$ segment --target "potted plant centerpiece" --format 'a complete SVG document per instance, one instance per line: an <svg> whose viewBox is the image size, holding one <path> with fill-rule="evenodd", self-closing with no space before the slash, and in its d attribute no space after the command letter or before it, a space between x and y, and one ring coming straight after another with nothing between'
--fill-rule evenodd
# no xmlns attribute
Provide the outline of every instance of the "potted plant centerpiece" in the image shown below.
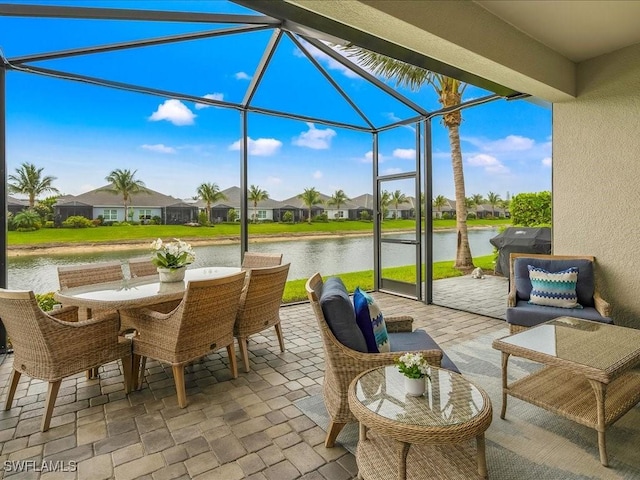
<svg viewBox="0 0 640 480"><path fill-rule="evenodd" d="M186 266L192 263L195 259L195 254L190 244L175 238L173 242L165 243L159 238L151 243L152 257L151 261L157 268L161 282L178 282L184 280Z"/></svg>
<svg viewBox="0 0 640 480"><path fill-rule="evenodd" d="M395 360L399 370L404 376L405 391L408 396L419 396L423 395L426 389L426 379L429 378L429 367L426 359L419 353L406 353Z"/></svg>

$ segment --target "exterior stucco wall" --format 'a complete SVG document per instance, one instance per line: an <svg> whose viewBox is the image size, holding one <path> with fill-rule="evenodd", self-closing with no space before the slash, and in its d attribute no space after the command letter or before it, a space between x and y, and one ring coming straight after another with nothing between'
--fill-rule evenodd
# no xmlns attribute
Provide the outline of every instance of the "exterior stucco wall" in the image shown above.
<svg viewBox="0 0 640 480"><path fill-rule="evenodd" d="M640 328L640 217L637 210L640 205L640 44L580 64L578 68L578 96L576 100L553 104L553 235L554 254L587 254L596 256L603 295L612 305L614 321L619 324Z"/></svg>

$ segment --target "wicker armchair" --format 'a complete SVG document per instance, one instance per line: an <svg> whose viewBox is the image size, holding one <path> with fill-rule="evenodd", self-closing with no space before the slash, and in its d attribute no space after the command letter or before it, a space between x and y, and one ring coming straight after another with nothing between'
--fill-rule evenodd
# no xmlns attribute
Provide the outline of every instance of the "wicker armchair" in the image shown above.
<svg viewBox="0 0 640 480"><path fill-rule="evenodd" d="M169 313L163 313L147 309L128 310L138 333L133 339L134 374L140 374L135 386L141 386L147 357L171 364L176 387L179 406L183 408L187 405L184 374L184 366L192 361L221 348L227 348L233 378L237 378L237 367L234 346L233 328L235 321L242 289L246 275L244 271L228 276L215 279L189 282L183 299L176 309Z"/></svg>
<svg viewBox="0 0 640 480"><path fill-rule="evenodd" d="M146 276L158 275L157 268L151 261L150 259L145 257L145 258L128 259L128 265L131 278L141 277Z"/></svg>
<svg viewBox="0 0 640 480"><path fill-rule="evenodd" d="M248 337L253 334L257 333L274 326L278 339L281 352L284 352L284 344L279 313L290 264L280 266L250 269L245 283L234 328L234 334L237 339L246 372L250 372L250 367L247 347Z"/></svg>
<svg viewBox="0 0 640 480"><path fill-rule="evenodd" d="M510 253L510 289L507 302L506 319L510 329L510 333L514 334L541 323L566 315L604 323L613 323L611 316L611 305L605 301L599 291L596 275L596 267L595 256L557 255L535 254L521 253ZM578 267L579 271L576 286L577 301L583 308L563 308L529 303L532 286L529 276L528 265L534 266L553 272L564 270L570 267Z"/></svg>
<svg viewBox="0 0 640 480"><path fill-rule="evenodd" d="M57 268L57 273L61 291L70 288L107 282L123 280L124 276L121 263L117 261L70 266L62 266ZM88 308L82 308L78 310L78 319L101 318L104 316L110 316L117 315L116 310L102 311L93 311ZM95 378L98 374L97 367L87 371L87 378Z"/></svg>
<svg viewBox="0 0 640 480"><path fill-rule="evenodd" d="M320 302L323 286L323 280L319 273L315 273L306 283L306 291L317 320L323 342L325 355L325 375L323 385L324 402L331 419L324 445L329 448L334 446L335 440L338 434L347 423L358 421L351 412L348 403L348 387L355 377L366 370L379 366L392 364L402 353L397 352L385 353L363 353L349 348L344 345L335 337L327 323ZM411 332L413 318L406 316L399 317L384 317L389 332ZM443 352L439 349L421 351L430 364L437 366L441 365Z"/></svg>
<svg viewBox="0 0 640 480"><path fill-rule="evenodd" d="M266 267L276 266L281 265L283 254L262 253L254 252L246 252L245 251L241 268L246 269Z"/></svg>
<svg viewBox="0 0 640 480"><path fill-rule="evenodd" d="M78 321L77 307L66 307L46 313L40 309L32 291L20 291L0 290L0 317L6 328L14 349L13 371L9 381L5 410L10 410L19 380L22 374L48 382L48 388L41 428L43 432L48 430L56 398L63 378L94 368L106 363L121 359L124 375L124 383L125 393L129 392L131 384L131 340L118 336L119 324L117 316L105 316L98 319Z"/></svg>

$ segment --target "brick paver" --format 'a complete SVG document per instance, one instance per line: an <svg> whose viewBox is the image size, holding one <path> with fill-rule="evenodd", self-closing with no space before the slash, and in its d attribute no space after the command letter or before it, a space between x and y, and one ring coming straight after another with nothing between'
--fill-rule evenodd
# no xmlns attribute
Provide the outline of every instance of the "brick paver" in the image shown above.
<svg viewBox="0 0 640 480"><path fill-rule="evenodd" d="M251 337L249 344L251 372L246 374L241 367L237 380L230 377L226 351L212 354L186 368L188 406L181 410L177 405L171 367L149 360L143 389L124 396L120 366L116 362L102 367L99 380L86 380L84 374L63 380L49 432L39 432L46 384L23 376L16 392L17 406L8 411L0 411L0 461L29 458L77 465L76 472L22 473L18 478L51 479L61 478L82 480L86 478L147 479L205 478L231 480L349 480L357 477L355 457L339 445L332 449L324 448L325 432L300 412L294 403L297 399L320 393L323 379L323 348L314 316L308 303L281 308L286 351L281 354L273 330ZM506 330L504 321L430 305L376 292L375 296L386 315L413 315L415 328L425 328L446 351L447 344L462 342L495 330ZM10 373L12 359L10 355L0 367L0 382L6 382ZM7 393L1 383L0 403ZM0 477L13 478L8 472L0 472Z"/></svg>

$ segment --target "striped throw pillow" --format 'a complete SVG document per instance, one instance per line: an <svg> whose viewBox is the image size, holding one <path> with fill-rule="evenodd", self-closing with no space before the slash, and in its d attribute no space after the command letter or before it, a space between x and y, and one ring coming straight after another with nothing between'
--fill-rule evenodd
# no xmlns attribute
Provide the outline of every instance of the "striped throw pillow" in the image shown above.
<svg viewBox="0 0 640 480"><path fill-rule="evenodd" d="M529 275L532 286L529 303L536 305L552 306L562 308L583 308L577 301L576 285L577 285L578 267L571 267L565 270L557 272L549 272L541 268L528 265Z"/></svg>

